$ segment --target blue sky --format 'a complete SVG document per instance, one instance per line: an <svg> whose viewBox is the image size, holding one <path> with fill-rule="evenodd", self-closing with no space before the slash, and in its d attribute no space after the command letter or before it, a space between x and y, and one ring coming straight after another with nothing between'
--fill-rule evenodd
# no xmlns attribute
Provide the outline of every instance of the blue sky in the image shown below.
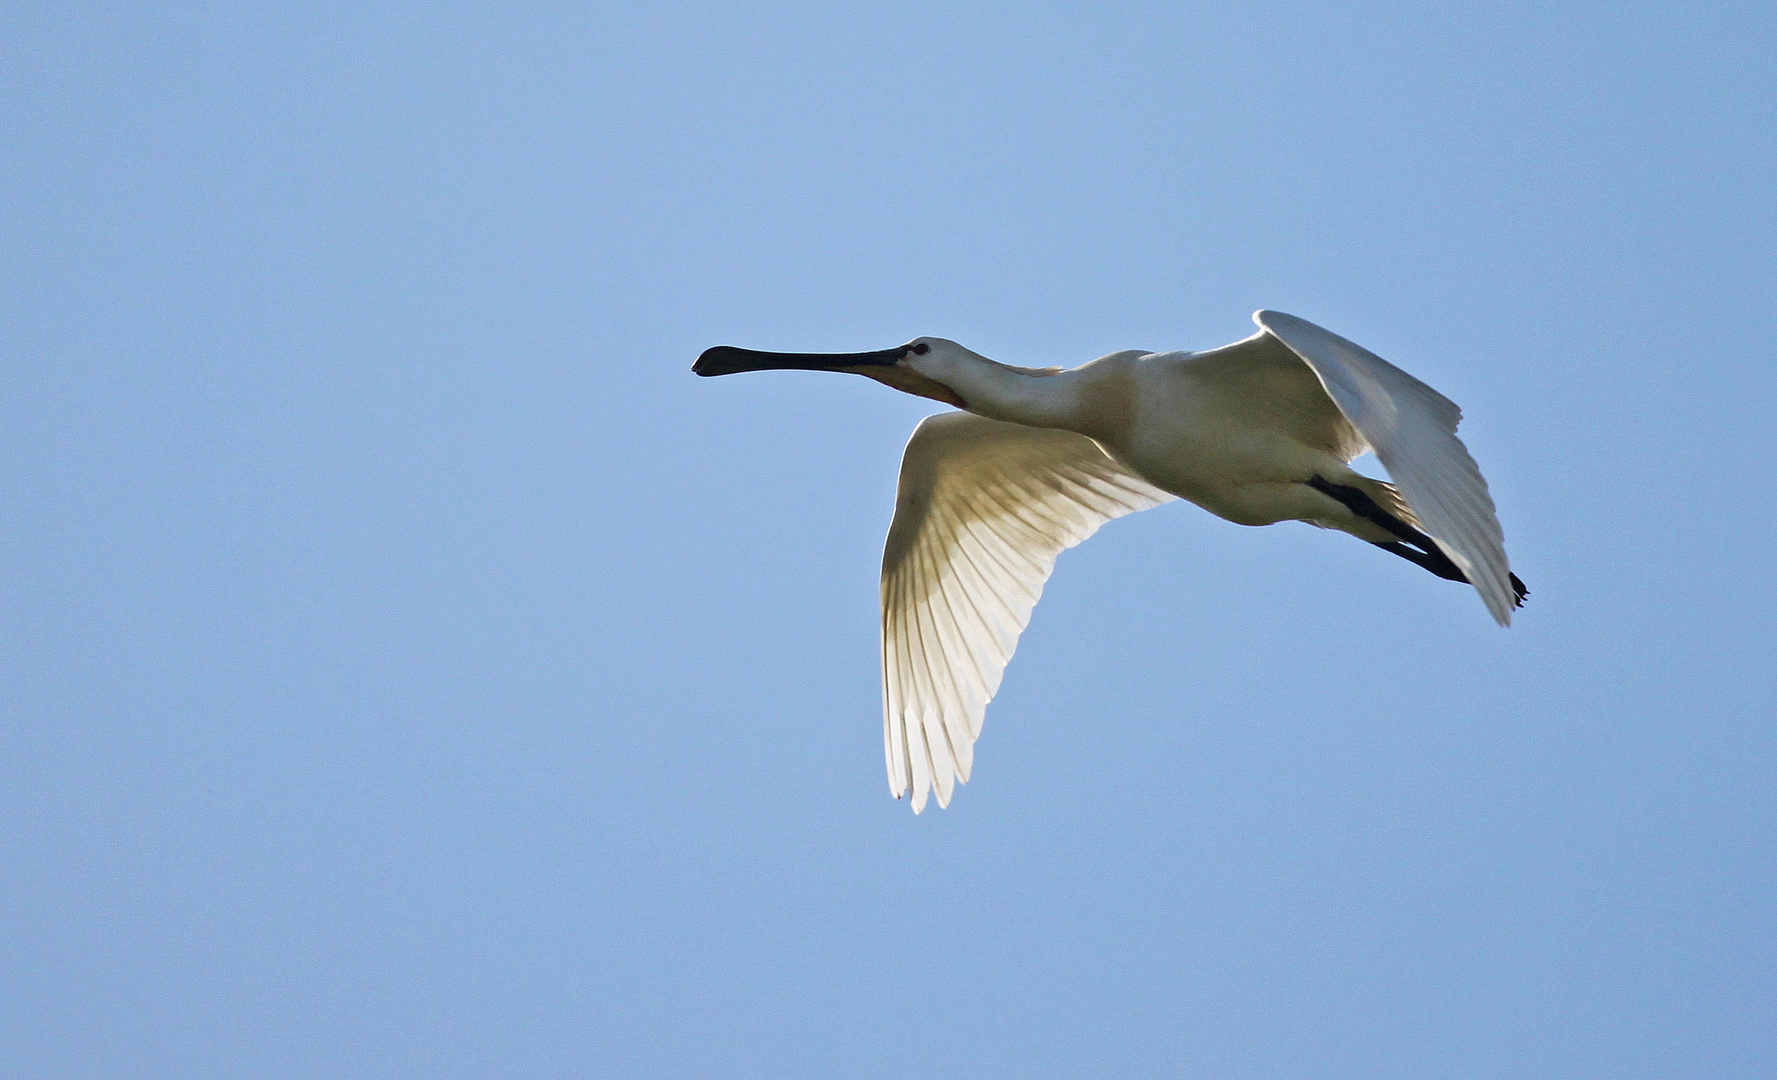
<svg viewBox="0 0 1777 1080"><path fill-rule="evenodd" d="M0 858L0 1055L17 1076L1756 1077L1777 1071L1774 572L1777 24L1769 5L975 5L10 5L0 24ZM1246 530L1180 504L1119 521L1059 562L951 809L914 817L884 788L877 681L876 572L902 442L931 403L813 372L697 381L688 366L702 347L869 350L934 333L1014 364L1073 364L1119 348L1209 348L1248 334L1257 307L1292 311L1369 346L1457 399L1532 600L1510 632L1495 629L1475 596L1349 539L1293 524Z"/></svg>

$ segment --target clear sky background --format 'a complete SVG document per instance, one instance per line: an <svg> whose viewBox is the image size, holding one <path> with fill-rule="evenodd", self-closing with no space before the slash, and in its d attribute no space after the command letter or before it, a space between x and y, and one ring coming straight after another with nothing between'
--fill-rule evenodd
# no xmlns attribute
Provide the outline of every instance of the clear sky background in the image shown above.
<svg viewBox="0 0 1777 1080"><path fill-rule="evenodd" d="M1777 19L1770 4L12 5L0 30L0 1075L40 1077L1768 1077L1777 1071L1776 321ZM1075 364L1118 348L1208 348L1246 336L1257 307L1294 312L1371 347L1459 401L1532 602L1501 632L1473 594L1348 538L1295 524L1246 530L1181 503L1115 523L1063 559L989 715L972 784L917 819L886 793L878 700L876 576L902 442L931 404L856 378L790 372L698 381L688 365L708 345L854 351L934 333L1014 364Z"/></svg>

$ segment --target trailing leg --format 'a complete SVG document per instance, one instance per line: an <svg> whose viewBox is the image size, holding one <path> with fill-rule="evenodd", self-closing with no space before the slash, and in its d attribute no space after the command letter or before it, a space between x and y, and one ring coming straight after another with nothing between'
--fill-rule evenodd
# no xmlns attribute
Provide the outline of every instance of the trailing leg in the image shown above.
<svg viewBox="0 0 1777 1080"><path fill-rule="evenodd" d="M1467 577L1444 552L1432 538L1379 506L1369 494L1354 486L1334 484L1317 475L1307 481L1307 485L1346 506L1355 516L1373 523L1401 539L1397 541L1372 542L1377 546L1416 564L1443 579L1470 583ZM1516 574L1509 574L1514 594L1514 606L1522 606L1529 590Z"/></svg>

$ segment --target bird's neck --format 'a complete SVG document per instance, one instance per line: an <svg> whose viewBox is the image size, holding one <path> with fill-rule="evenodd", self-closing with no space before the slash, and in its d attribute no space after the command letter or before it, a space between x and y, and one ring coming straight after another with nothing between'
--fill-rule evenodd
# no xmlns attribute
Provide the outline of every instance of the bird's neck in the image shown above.
<svg viewBox="0 0 1777 1080"><path fill-rule="evenodd" d="M969 411L993 419L1035 427L1076 429L1081 417L1080 388L1070 374L1056 369L1019 368L983 359L946 374L945 383L963 399Z"/></svg>

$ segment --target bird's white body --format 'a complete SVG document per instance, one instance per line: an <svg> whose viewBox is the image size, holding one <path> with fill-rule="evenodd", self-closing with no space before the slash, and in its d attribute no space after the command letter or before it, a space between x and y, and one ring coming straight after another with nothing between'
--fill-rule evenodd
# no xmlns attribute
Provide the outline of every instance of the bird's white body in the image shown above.
<svg viewBox="0 0 1777 1080"><path fill-rule="evenodd" d="M1524 593L1506 562L1503 539L1484 480L1455 433L1461 411L1434 390L1349 341L1290 315L1259 312L1260 334L1207 353L1117 352L1068 371L1001 365L944 339L920 338L897 350L836 356L712 349L699 360L700 375L778 366L846 370L967 409L928 418L917 428L904 457L895 515L885 547L882 583L885 745L890 785L897 797L911 792L916 813L931 791L946 805L956 783L967 781L985 710L1058 555L1115 517L1182 497L1229 521L1256 526L1292 519L1351 533L1447 577L1472 583L1502 626ZM1372 448L1396 482L1392 485L1360 474L1347 463Z"/></svg>
<svg viewBox="0 0 1777 1080"><path fill-rule="evenodd" d="M1367 445L1324 392L1311 369L1265 334L1207 353L1123 351L1050 376L1017 375L1031 384L1009 404L985 398L975 406L965 378L952 383L977 415L1028 426L1055 427L1087 435L1138 476L1227 520L1257 527L1295 518L1353 531L1367 539L1385 539L1380 530L1300 484L1301 479L1318 473L1334 480L1363 479L1346 467Z"/></svg>

